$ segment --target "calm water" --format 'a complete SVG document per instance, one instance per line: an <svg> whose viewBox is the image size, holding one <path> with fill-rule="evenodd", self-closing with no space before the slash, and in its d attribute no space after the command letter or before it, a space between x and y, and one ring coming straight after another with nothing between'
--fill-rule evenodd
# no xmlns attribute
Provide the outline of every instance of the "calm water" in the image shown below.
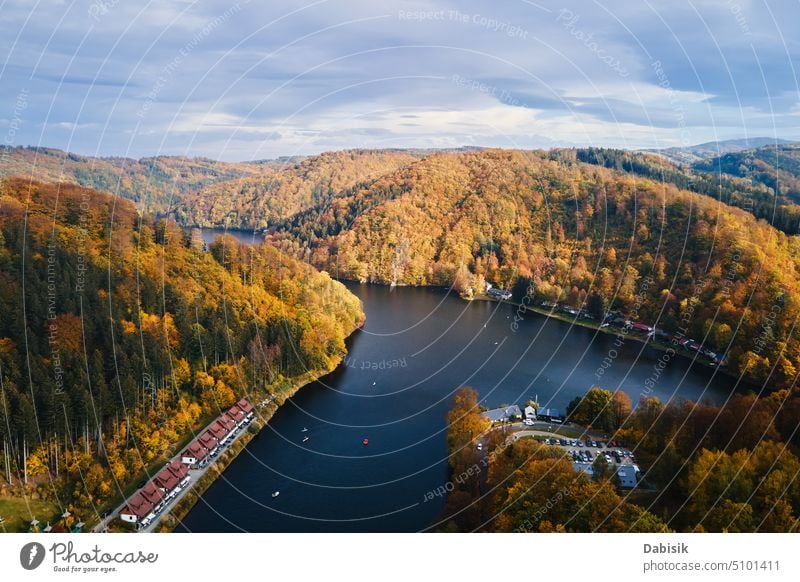
<svg viewBox="0 0 800 582"><path fill-rule="evenodd" d="M259 232L249 231L233 230L213 228L201 228L202 237L206 244L210 244L219 236L223 234L227 234L246 244L258 244L263 242L263 235Z"/></svg>
<svg viewBox="0 0 800 582"><path fill-rule="evenodd" d="M476 388L487 406L527 401L538 395L539 403L564 409L570 400L598 382L594 372L613 347L613 337L530 313L515 333L510 329L514 307L486 302L466 302L437 289L395 288L350 284L349 288L363 300L368 323L351 338L349 359L332 374L302 390L275 414L268 425L246 448L185 519L180 530L211 532L228 531L292 532L297 531L418 531L430 526L443 507L440 499L425 502L425 494L447 481L445 420L451 396L464 383ZM732 389L732 380L678 357L662 373L654 393L664 401L674 398L723 400ZM636 403L661 353L628 340L600 383L608 389L624 389ZM311 440L301 444L304 434Z"/></svg>

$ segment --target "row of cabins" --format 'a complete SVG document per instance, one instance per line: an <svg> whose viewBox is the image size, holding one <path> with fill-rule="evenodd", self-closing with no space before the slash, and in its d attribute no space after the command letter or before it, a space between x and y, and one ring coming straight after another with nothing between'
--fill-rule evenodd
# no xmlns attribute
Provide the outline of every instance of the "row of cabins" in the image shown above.
<svg viewBox="0 0 800 582"><path fill-rule="evenodd" d="M672 334L644 323L630 320L615 312L607 314L602 326L611 326L621 328L627 327L630 330L648 335L651 338L662 343L669 343L676 344L687 350L696 352L702 356L708 359L710 363L717 365L722 365L725 360L724 354L717 353L691 338L687 338L681 335Z"/></svg>
<svg viewBox="0 0 800 582"><path fill-rule="evenodd" d="M155 517L190 481L189 468L178 460L174 459L159 472L153 479L149 481L130 498L125 506L120 512L120 518L124 521L131 523L139 523L143 526L149 525Z"/></svg>
<svg viewBox="0 0 800 582"><path fill-rule="evenodd" d="M143 527L147 527L163 508L186 487L190 480L189 468L204 467L218 453L220 448L232 441L239 430L252 421L254 413L252 406L246 399L242 399L208 426L204 432L188 445L178 458L172 460L158 474L135 493L120 512L120 518L126 522L139 524Z"/></svg>
<svg viewBox="0 0 800 582"><path fill-rule="evenodd" d="M218 452L220 447L228 444L235 436L237 432L251 421L254 414L253 407L246 399L242 399L222 415L215 421L181 453L181 462L190 467L204 467Z"/></svg>

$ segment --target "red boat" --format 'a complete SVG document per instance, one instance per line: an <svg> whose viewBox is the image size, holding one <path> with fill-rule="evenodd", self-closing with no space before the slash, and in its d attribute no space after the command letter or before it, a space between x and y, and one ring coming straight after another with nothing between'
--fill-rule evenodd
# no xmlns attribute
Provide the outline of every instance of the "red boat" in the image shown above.
<svg viewBox="0 0 800 582"><path fill-rule="evenodd" d="M365 437L362 441L362 444L365 446L369 444L369 440L366 438Z"/></svg>

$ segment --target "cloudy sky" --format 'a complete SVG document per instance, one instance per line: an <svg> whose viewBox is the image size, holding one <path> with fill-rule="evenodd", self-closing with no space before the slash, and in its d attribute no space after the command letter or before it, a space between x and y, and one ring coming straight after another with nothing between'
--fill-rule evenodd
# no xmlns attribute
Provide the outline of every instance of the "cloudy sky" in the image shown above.
<svg viewBox="0 0 800 582"><path fill-rule="evenodd" d="M449 147L467 145L532 148L556 145L606 145L635 148L686 145L719 139L762 136L797 139L800 114L798 88L800 3L757 0L528 1L276 0L153 0L0 0L0 131L9 145L44 145L92 155L147 156L161 154L201 155L226 160L247 160L354 147Z"/></svg>

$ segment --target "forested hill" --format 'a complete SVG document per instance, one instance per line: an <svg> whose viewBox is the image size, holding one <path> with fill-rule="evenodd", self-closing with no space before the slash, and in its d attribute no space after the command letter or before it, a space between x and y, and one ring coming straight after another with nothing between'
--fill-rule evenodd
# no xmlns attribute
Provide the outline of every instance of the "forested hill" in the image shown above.
<svg viewBox="0 0 800 582"><path fill-rule="evenodd" d="M196 427L244 395L260 402L269 394L285 394L300 374L330 369L345 352L344 338L364 319L359 300L341 284L267 245L255 249L225 237L212 245L208 252L192 248L182 228L139 215L132 203L75 185L50 185L12 178L0 184L0 376L2 383L0 438L8 454L13 483L26 466L29 484L46 496L56 492L61 506L92 510L101 506L139 477L144 467L165 456Z"/></svg>
<svg viewBox="0 0 800 582"><path fill-rule="evenodd" d="M740 177L765 186L777 196L789 199L796 203L800 203L800 145L789 145L771 146L736 152L728 153L706 160L697 162L692 166L697 170L728 174L732 176Z"/></svg>
<svg viewBox="0 0 800 582"><path fill-rule="evenodd" d="M706 347L727 355L728 366L752 379L784 386L792 382L800 364L800 347L791 327L800 310L800 239L786 235L742 210L722 204L710 197L681 190L670 184L563 158L565 153L490 150L457 154L434 154L284 222L270 237L273 243L345 279L413 285L455 285L458 290L480 289L484 281L516 290L518 299L530 288L534 301L562 301L577 307L584 304L599 317L608 309L617 309L669 331L686 326L688 336L704 340Z"/></svg>
<svg viewBox="0 0 800 582"><path fill-rule="evenodd" d="M246 176L257 175L269 170L269 163L226 163L203 158L191 158L176 156L164 156L136 159L117 157L90 157L51 148L18 147L4 150L0 160L0 176L17 176L50 183L67 182L112 193L137 203L141 209L151 213L165 213L178 204L184 194L198 189L208 184L236 179Z"/></svg>
<svg viewBox="0 0 800 582"><path fill-rule="evenodd" d="M211 184L185 197L174 212L178 221L188 225L205 226L227 226L248 230L268 228L297 213L316 206L325 205L342 196L359 183L372 181L385 174L407 165L422 157L423 153L398 150L348 150L323 154L285 163L275 163L269 173Z"/></svg>
<svg viewBox="0 0 800 582"><path fill-rule="evenodd" d="M586 148L574 150L555 150L552 155L567 162L575 160L671 184L679 188L707 195L725 204L742 208L788 234L800 234L800 150L795 146L784 146L777 150L775 146L725 154L717 158L707 158L690 165L679 164L660 154L600 148Z"/></svg>

